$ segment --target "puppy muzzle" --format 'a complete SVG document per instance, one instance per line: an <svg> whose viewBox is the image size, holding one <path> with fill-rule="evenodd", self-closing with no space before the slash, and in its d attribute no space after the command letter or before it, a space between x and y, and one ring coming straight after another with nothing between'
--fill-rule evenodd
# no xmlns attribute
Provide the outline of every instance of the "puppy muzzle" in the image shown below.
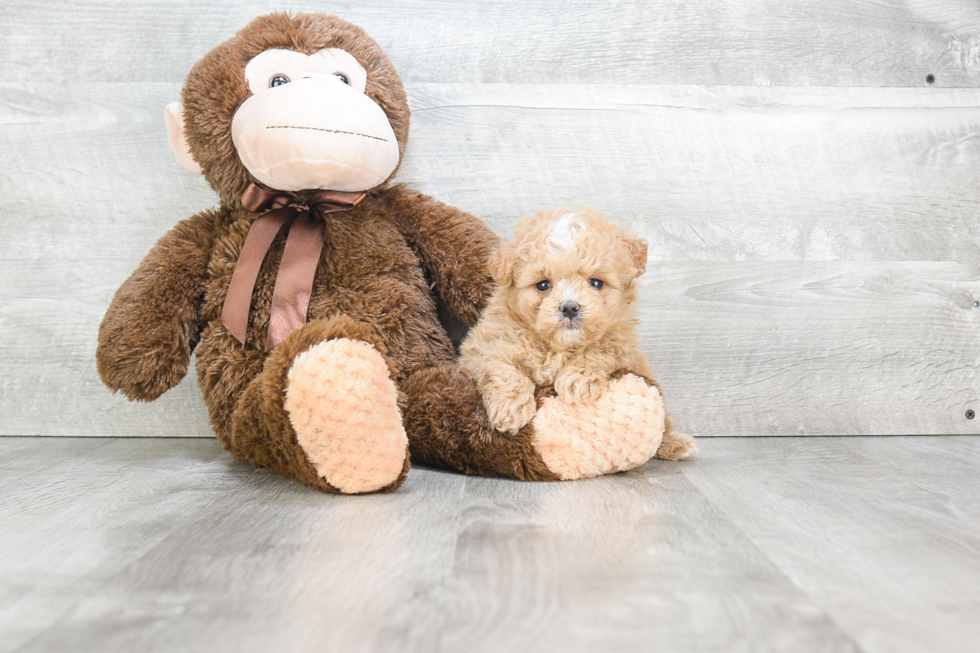
<svg viewBox="0 0 980 653"><path fill-rule="evenodd" d="M581 306L576 302L563 302L559 307L557 315L557 320L560 328L575 330L579 329L584 318Z"/></svg>

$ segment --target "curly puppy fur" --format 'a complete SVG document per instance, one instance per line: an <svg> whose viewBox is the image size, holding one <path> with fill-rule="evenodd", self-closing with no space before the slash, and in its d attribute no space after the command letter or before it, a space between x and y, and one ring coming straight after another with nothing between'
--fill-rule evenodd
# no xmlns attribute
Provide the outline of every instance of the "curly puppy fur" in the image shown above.
<svg viewBox="0 0 980 653"><path fill-rule="evenodd" d="M629 369L652 380L653 374L636 338L637 279L646 271L647 244L609 221L596 208L558 209L539 212L520 221L515 227L515 239L500 246L490 258L490 270L498 287L481 319L461 347L461 368L478 383L490 421L497 430L514 434L531 421L537 412L535 390L551 384L560 399L573 405L593 402L602 394L615 370ZM693 450L693 439L673 431L661 449L665 458L687 457Z"/></svg>

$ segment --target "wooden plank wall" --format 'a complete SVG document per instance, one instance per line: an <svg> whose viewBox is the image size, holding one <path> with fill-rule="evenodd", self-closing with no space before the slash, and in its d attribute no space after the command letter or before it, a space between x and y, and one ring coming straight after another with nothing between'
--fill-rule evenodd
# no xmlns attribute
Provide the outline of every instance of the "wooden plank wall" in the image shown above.
<svg viewBox="0 0 980 653"><path fill-rule="evenodd" d="M644 286L643 343L657 368L678 422L695 435L980 433L980 420L964 416L980 405L980 8L974 0L827 0L817 3L766 0L514 1L361 0L350 2L292 4L293 9L329 11L362 25L386 48L406 82L413 110L412 136L399 179L484 218L502 236L520 216L547 206L595 204L651 241L651 265ZM205 181L178 168L167 149L162 114L195 60L250 19L282 5L248 0L206 3L178 0L126 3L104 0L4 1L0 19L0 435L211 435L194 375L153 405L130 405L101 386L92 363L97 327L112 294L157 238L177 221L215 202Z"/></svg>

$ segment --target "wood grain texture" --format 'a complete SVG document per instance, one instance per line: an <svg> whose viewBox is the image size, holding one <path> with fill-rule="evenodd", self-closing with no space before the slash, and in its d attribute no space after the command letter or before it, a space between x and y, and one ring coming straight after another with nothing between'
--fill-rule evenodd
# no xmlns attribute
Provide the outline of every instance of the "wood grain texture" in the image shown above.
<svg viewBox="0 0 980 653"><path fill-rule="evenodd" d="M807 435L980 433L978 420L965 418L968 410L980 411L980 310L973 304L980 295L980 265L949 263L861 263L839 262L763 263L657 263L648 271L643 292L641 344L657 371L678 427L697 435Z"/></svg>
<svg viewBox="0 0 980 653"><path fill-rule="evenodd" d="M414 115L410 157L400 171L400 178L486 219L498 232L508 234L515 219L541 208L590 203L647 237L653 259L744 260L980 260L980 123L980 92L973 90L928 91L911 89L789 89L666 87L467 85L423 85L410 87Z"/></svg>
<svg viewBox="0 0 980 653"><path fill-rule="evenodd" d="M739 524L740 531L819 605L867 651L911 652L930 650L969 651L980 641L980 625L975 618L980 596L976 580L980 570L980 533L976 529L980 488L976 481L980 465L980 442L976 439L903 438L876 440L846 438L832 440L787 440L784 446L774 446L771 440L720 440L709 443L710 454L693 466L684 467L684 475L730 519ZM928 611L928 624L914 617Z"/></svg>
<svg viewBox="0 0 980 653"><path fill-rule="evenodd" d="M979 485L980 437L913 438L730 438L704 441L700 458L680 464L655 461L628 473L573 483L530 484L414 468L399 493L360 497L322 495L280 477L230 460L216 442L190 439L1 438L0 462L27 469L44 457L54 464L0 488L0 652L38 653L52 651L398 651L436 653L499 651L767 651L895 653L969 651L980 635L975 617L980 581Z"/></svg>
<svg viewBox="0 0 980 653"><path fill-rule="evenodd" d="M0 632L0 651L17 651L59 622L84 598L100 596L100 588L129 564L147 554L181 523L186 513L195 515L250 472L246 466L234 464L215 442L207 440L140 440L136 447L132 440L83 439L91 443L86 455L77 455L78 439L42 438L50 446L33 448L32 456L10 452L8 443L18 443L21 439L3 438L3 457L17 457L24 466L35 465L33 458L46 457L55 464L39 468L33 474L1 486L0 519L5 554L0 561ZM97 644L76 643L68 647L74 650L98 650Z"/></svg>
<svg viewBox="0 0 980 653"><path fill-rule="evenodd" d="M463 4L433 0L361 0L329 3L292 2L290 9L333 12L366 28L388 52L408 82L616 83L853 86L926 86L926 75L934 74L936 86L980 86L980 15L974 0L825 0L819 3L728 0L625 2L482 0ZM181 81L198 58L259 14L284 8L283 3L255 0L201 4L190 0L155 0L123 5L113 0L38 3L28 0L5 0L0 17L0 68L5 82Z"/></svg>
<svg viewBox="0 0 980 653"><path fill-rule="evenodd" d="M425 84L409 87L415 114L412 140L399 178L484 218L504 236L516 218L543 207L590 202L651 241L651 257L641 331L680 425L698 435L755 434L978 433L980 420L967 421L963 412L977 406L980 278L980 226L975 217L980 209L980 90L803 89ZM0 170L0 243L0 356L8 373L0 380L0 433L19 435L211 435L193 374L153 405L132 405L105 392L94 371L94 349L98 324L113 293L155 241L175 222L215 203L203 179L178 170L166 147L160 109L178 94L177 83L37 85L27 94L14 84L0 88Z"/></svg>
<svg viewBox="0 0 980 653"><path fill-rule="evenodd" d="M804 646L808 651L858 651L848 635L840 630L807 595L788 583L733 524L669 465L656 463L640 470L597 482L517 485L474 479L468 481L454 565L454 609L448 613L443 643L446 650L475 651L649 650L653 643L661 650L765 651Z"/></svg>

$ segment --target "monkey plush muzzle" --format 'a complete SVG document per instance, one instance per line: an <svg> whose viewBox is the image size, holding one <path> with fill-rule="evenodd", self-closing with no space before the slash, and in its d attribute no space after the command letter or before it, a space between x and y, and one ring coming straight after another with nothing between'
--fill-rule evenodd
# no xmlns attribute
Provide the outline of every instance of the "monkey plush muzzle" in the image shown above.
<svg viewBox="0 0 980 653"><path fill-rule="evenodd" d="M333 74L311 75L267 89L248 98L236 112L232 125L232 137L242 163L256 179L271 188L287 191L322 189L345 191L360 191L373 188L386 179L398 164L399 152L395 135L383 110L365 94Z"/></svg>

